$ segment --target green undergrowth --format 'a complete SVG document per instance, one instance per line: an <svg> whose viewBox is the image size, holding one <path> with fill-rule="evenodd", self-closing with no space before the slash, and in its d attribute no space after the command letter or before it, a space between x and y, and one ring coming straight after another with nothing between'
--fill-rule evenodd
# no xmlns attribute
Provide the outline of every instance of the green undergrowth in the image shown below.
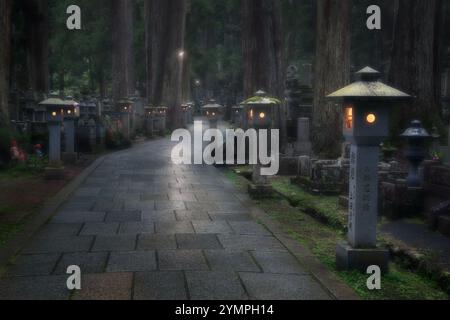
<svg viewBox="0 0 450 320"><path fill-rule="evenodd" d="M282 180L275 181L274 186L279 193L289 192L290 198L298 199L299 204L295 207L291 204L291 200L286 200L285 196L278 195L274 198L254 201L255 205L263 209L282 226L284 232L304 246L329 270L334 273L363 299L368 300L441 300L450 299L449 295L442 291L435 282L426 277L408 270L395 263L390 264L390 272L382 277L382 290L369 291L366 284L368 276L359 272L345 272L337 271L335 265L335 245L345 239L345 230L322 223L316 218L302 211L305 206L328 210L328 214L334 214L333 207L336 211L336 197L320 197L308 195L298 190L299 188L294 186L290 187L286 186L286 179ZM233 170L228 169L223 173L241 190L245 191L248 181Z"/></svg>
<svg viewBox="0 0 450 320"><path fill-rule="evenodd" d="M272 180L272 186L278 193L288 200L291 205L298 208L304 212L333 227L342 230L346 230L347 226L346 222L347 218L345 210L339 207L338 200L339 202L338 196L321 196L311 195L298 186L291 184L289 178L285 177L280 177Z"/></svg>
<svg viewBox="0 0 450 320"><path fill-rule="evenodd" d="M5 246L7 242L10 238L21 230L22 226L22 224L18 224L0 223L0 248Z"/></svg>

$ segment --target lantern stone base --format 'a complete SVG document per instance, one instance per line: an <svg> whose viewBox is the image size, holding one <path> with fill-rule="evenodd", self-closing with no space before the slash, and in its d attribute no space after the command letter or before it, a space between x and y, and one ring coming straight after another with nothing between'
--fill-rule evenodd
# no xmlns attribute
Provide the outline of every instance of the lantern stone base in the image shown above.
<svg viewBox="0 0 450 320"><path fill-rule="evenodd" d="M273 187L269 184L250 184L248 187L248 191L251 198L254 199L259 199L270 198L273 196L274 192Z"/></svg>
<svg viewBox="0 0 450 320"><path fill-rule="evenodd" d="M64 171L64 167L60 166L62 167L49 167L45 168L45 179L50 180L63 180L65 176Z"/></svg>
<svg viewBox="0 0 450 320"><path fill-rule="evenodd" d="M76 153L62 153L62 159L64 163L73 164L77 162L78 158L78 154Z"/></svg>
<svg viewBox="0 0 450 320"><path fill-rule="evenodd" d="M359 249L351 247L348 243L341 243L337 245L336 254L336 265L338 270L357 270L361 272L366 273L369 266L378 266L384 274L389 271L389 251L385 249L376 248L372 249Z"/></svg>

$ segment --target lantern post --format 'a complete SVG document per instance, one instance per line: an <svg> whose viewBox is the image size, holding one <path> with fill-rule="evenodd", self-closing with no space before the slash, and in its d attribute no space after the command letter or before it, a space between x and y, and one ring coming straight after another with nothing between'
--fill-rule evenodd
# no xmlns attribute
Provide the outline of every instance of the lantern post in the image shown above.
<svg viewBox="0 0 450 320"><path fill-rule="evenodd" d="M39 103L40 106L44 106L46 109L46 119L48 124L49 136L48 150L49 160L49 164L45 171L45 177L50 180L54 180L63 179L64 175L64 168L61 161L61 126L64 116L64 110L65 102L56 95L52 94L49 98Z"/></svg>
<svg viewBox="0 0 450 320"><path fill-rule="evenodd" d="M69 163L75 163L77 160L77 154L75 151L75 125L76 121L79 117L80 112L79 109L79 104L75 101L70 98L64 101L64 122L65 144L65 152L62 154L64 162Z"/></svg>
<svg viewBox="0 0 450 320"><path fill-rule="evenodd" d="M379 80L380 73L369 66L357 72L358 81L329 95L328 98L340 102L343 109L343 132L346 139L351 145L350 161L348 233L348 242L337 245L336 261L338 269L345 270L359 270L366 273L368 266L376 265L384 272L388 271L389 252L377 246L378 200L378 180L379 146L389 134L389 114L391 109L396 103L408 101L411 97L407 94L384 84Z"/></svg>

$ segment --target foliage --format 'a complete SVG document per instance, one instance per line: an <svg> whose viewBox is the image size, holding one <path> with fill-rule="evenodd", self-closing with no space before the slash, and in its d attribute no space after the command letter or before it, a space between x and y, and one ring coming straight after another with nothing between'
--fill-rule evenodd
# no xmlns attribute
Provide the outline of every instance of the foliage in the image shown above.
<svg viewBox="0 0 450 320"><path fill-rule="evenodd" d="M303 211L321 220L325 220L327 224L340 230L346 230L346 213L338 206L338 197L334 196L317 196L311 195L299 187L291 184L288 178L279 178L272 180L272 187L289 201L291 205L297 207Z"/></svg>
<svg viewBox="0 0 450 320"><path fill-rule="evenodd" d="M106 147L110 148L111 149L117 149L126 148L131 146L131 141L125 137L125 136L120 130L116 130L108 129L106 132L105 141Z"/></svg>
<svg viewBox="0 0 450 320"><path fill-rule="evenodd" d="M84 94L96 92L100 82L110 78L111 62L111 38L109 16L109 9L110 5L108 0L98 0L94 1L82 0L73 1L67 0L50 0L51 35L50 40L51 51L50 56L50 68L53 72L52 79L58 82L59 88L76 97ZM81 7L82 13L82 30L73 31L66 29L66 9L70 4L75 4Z"/></svg>

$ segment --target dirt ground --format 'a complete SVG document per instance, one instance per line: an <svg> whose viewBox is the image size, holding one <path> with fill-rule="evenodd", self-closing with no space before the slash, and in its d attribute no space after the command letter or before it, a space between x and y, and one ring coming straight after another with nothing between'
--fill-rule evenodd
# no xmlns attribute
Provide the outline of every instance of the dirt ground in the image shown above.
<svg viewBox="0 0 450 320"><path fill-rule="evenodd" d="M65 176L64 180L46 180L43 174L30 174L6 175L0 175L0 242L4 244L9 237L14 233L19 231L22 225L26 223L28 217L39 211L47 201L57 194L60 190L79 174L97 158L97 156L83 156L81 160L75 165L69 165L65 167Z"/></svg>

